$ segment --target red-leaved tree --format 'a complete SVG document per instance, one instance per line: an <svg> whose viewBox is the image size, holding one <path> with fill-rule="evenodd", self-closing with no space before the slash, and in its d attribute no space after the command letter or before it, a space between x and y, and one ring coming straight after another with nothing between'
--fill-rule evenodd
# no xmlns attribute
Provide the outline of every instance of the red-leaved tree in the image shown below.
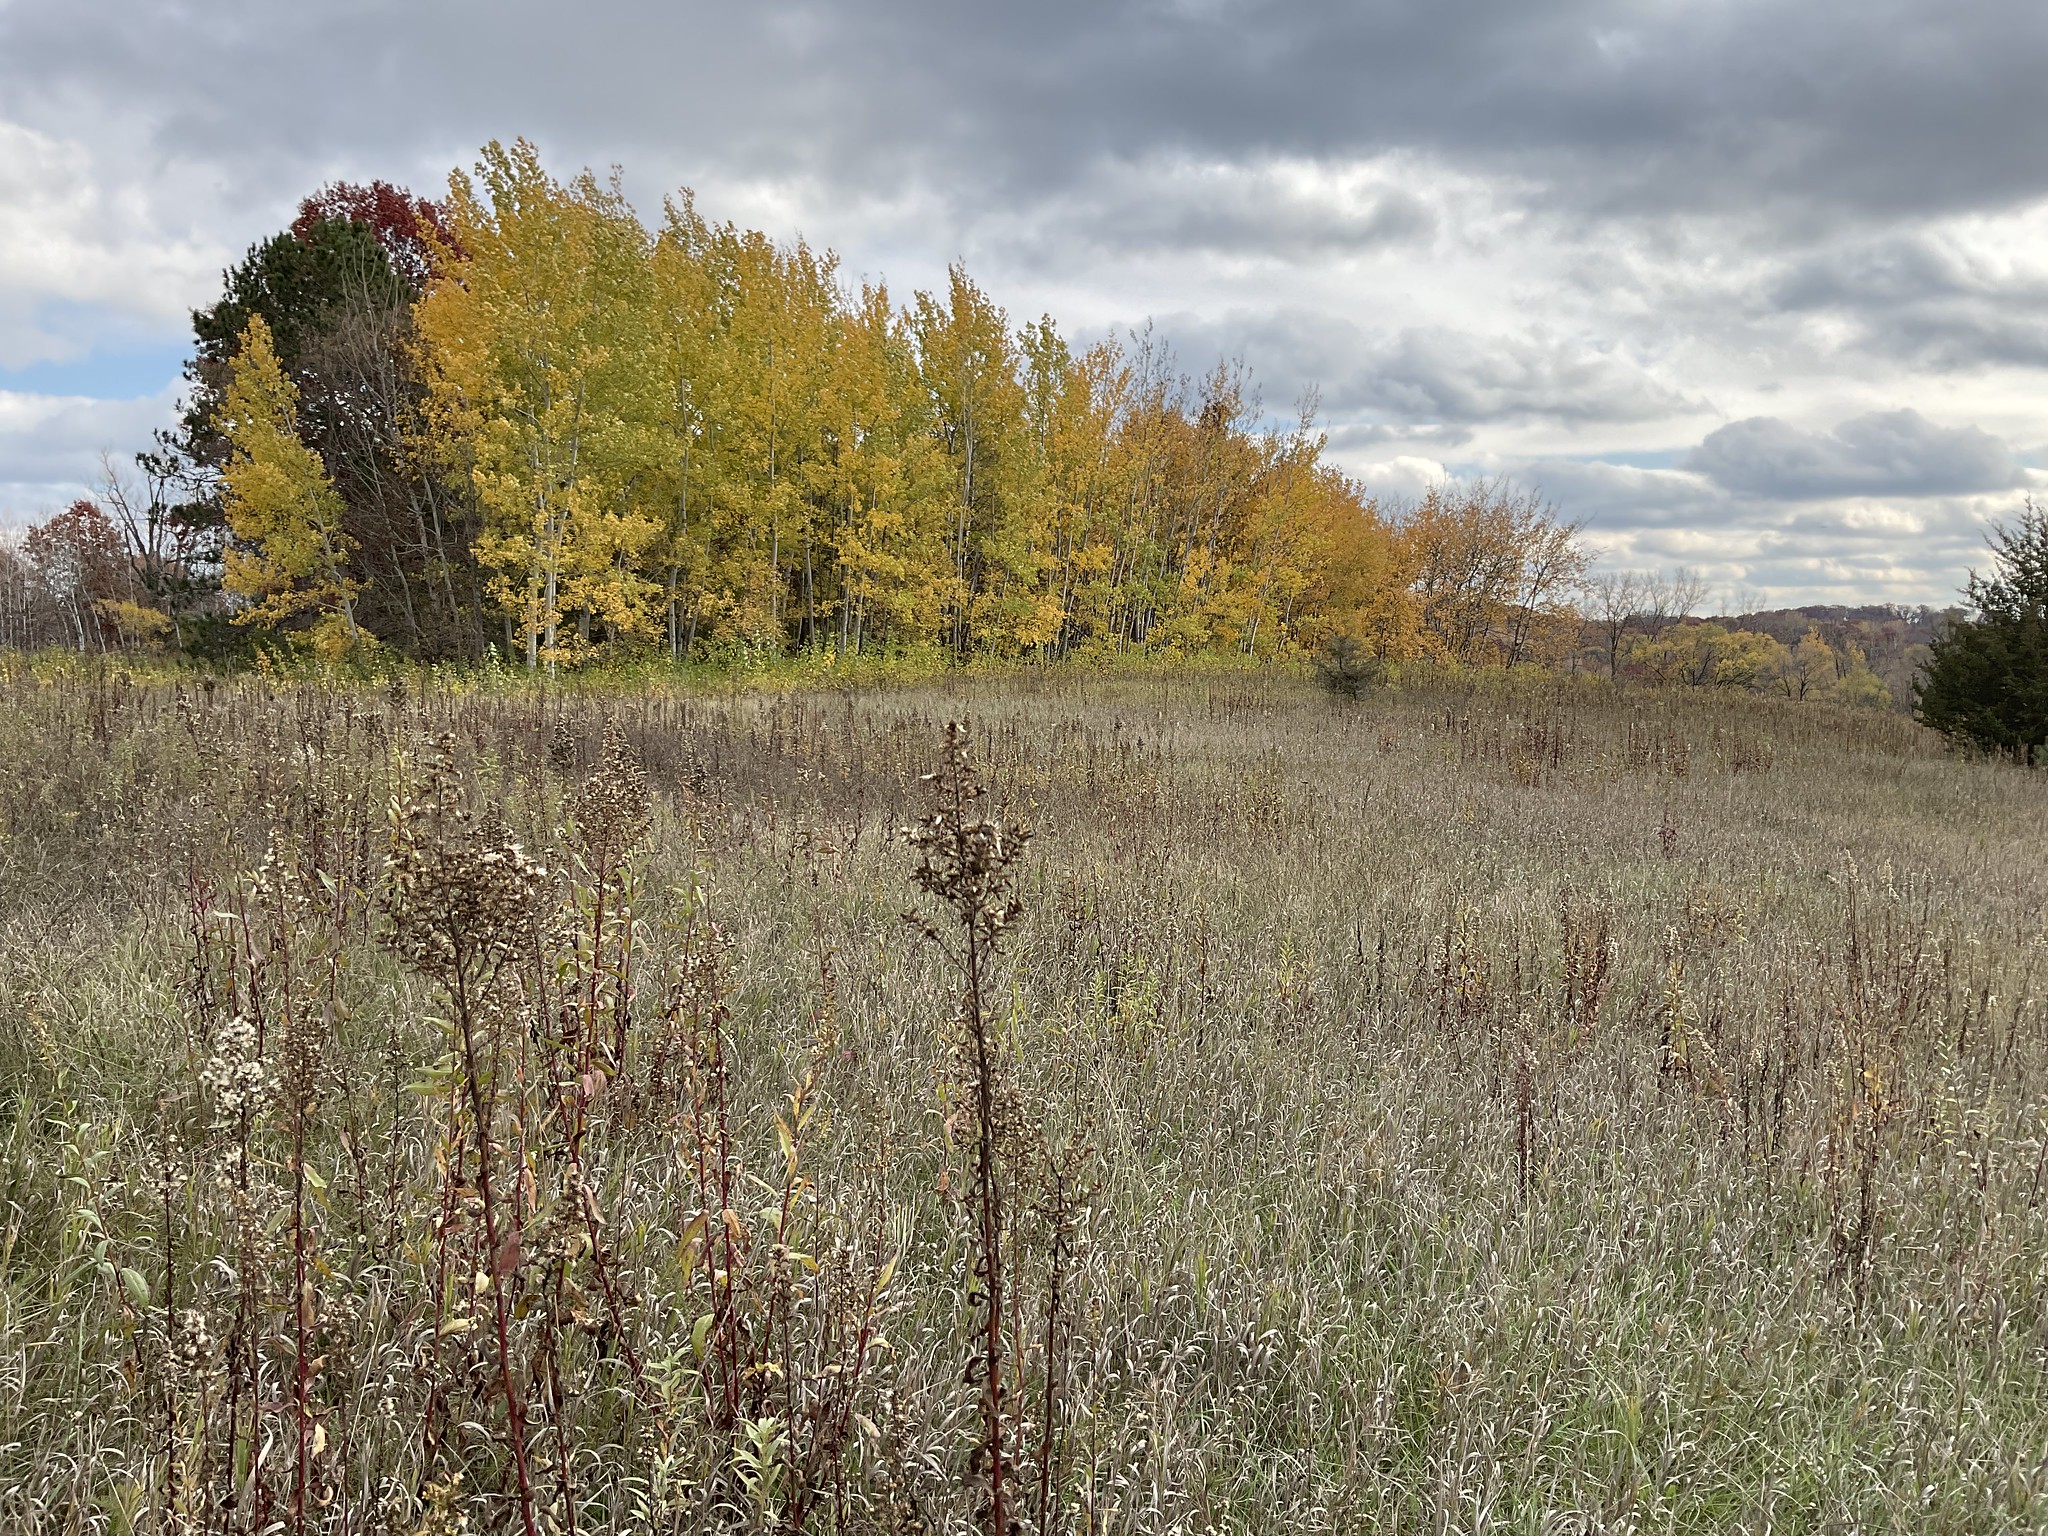
<svg viewBox="0 0 2048 1536"><path fill-rule="evenodd" d="M329 184L303 200L291 230L302 242L308 240L313 226L321 220L353 221L367 226L386 253L395 272L416 291L424 289L438 257L437 248L462 254L438 204L378 179L367 185L343 182Z"/></svg>

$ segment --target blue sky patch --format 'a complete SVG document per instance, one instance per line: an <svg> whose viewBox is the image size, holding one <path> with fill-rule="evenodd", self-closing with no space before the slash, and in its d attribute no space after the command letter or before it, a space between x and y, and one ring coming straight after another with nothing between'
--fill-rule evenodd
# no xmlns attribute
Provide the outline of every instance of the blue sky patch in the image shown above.
<svg viewBox="0 0 2048 1536"><path fill-rule="evenodd" d="M0 390L23 393L108 399L134 399L154 396L178 379L189 348L183 344L163 344L96 352L76 360L38 362L19 369L0 368Z"/></svg>

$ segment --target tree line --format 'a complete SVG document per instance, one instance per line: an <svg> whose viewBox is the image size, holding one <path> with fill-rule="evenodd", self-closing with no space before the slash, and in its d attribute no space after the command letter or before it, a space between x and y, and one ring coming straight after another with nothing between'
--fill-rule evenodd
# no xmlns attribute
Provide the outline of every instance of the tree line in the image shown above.
<svg viewBox="0 0 2048 1536"><path fill-rule="evenodd" d="M53 519L70 543L125 552L86 571L25 546L10 553L13 628L58 643L218 649L252 638L334 656L380 650L553 669L613 655L704 659L757 651L941 652L955 657L1206 651L1268 656L1351 634L1380 656L1514 665L1562 659L1579 637L1573 602L1588 562L1578 531L1539 498L1502 483L1438 487L1412 507L1390 508L1328 461L1309 413L1275 426L1235 364L1189 378L1150 334L1078 345L1048 317L1018 325L956 264L941 287L898 303L884 284L846 282L832 253L708 220L683 192L649 225L610 180L553 177L524 142L491 146L433 202L383 184L327 187L228 272L218 301L197 313L183 417L112 494ZM35 587L67 591L30 618Z"/></svg>
<svg viewBox="0 0 2048 1536"><path fill-rule="evenodd" d="M1191 378L1149 333L1077 344L1049 316L1019 325L961 268L900 304L882 283L849 284L832 253L705 218L685 190L645 222L611 178L553 176L524 141L491 146L434 201L382 183L325 187L225 274L220 297L196 313L180 420L124 473L0 551L0 645L228 656L261 646L335 656L485 660L548 671L611 657L705 660L790 652L1059 658L1077 654L1341 654L1354 680L1408 660L1564 667L1666 685L1733 688L1860 703L1905 702L1926 647L1889 643L1890 624L1701 620L1698 578L1590 573L1582 530L1540 497L1499 480L1436 485L1411 505L1385 502L1330 462L1309 410L1275 426L1241 367L1225 362ZM2004 629L1954 630L1932 708L1942 720L1974 719L1951 681L1966 662L1988 678L2033 646L2024 604L1995 579L1970 594ZM1865 658L1874 643L1892 651L1881 679Z"/></svg>

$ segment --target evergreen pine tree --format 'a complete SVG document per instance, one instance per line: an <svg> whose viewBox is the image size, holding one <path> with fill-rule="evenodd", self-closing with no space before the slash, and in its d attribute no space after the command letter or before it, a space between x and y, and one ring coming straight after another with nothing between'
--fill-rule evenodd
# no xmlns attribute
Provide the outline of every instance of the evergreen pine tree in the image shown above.
<svg viewBox="0 0 2048 1536"><path fill-rule="evenodd" d="M1934 645L1926 674L1916 693L1920 720L1951 737L1986 749L2014 754L2032 766L2048 741L2048 511L2030 499L2013 526L1996 528L1991 537L1996 569L1988 577L1972 572L1965 592L1974 617L1956 617Z"/></svg>

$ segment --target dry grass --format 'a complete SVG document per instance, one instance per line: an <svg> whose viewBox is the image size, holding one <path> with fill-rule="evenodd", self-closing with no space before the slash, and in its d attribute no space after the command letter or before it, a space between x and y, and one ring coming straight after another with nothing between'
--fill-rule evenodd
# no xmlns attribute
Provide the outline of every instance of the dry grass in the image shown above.
<svg viewBox="0 0 2048 1536"><path fill-rule="evenodd" d="M2037 1530L2048 1524L2048 1058L2041 779L1949 757L1896 717L1553 686L1418 686L1352 703L1279 672L1183 680L1051 673L870 691L720 698L188 685L16 672L0 683L0 1073L0 1525L13 1531L967 1529L986 1524L995 1464L1015 1531ZM1021 909L970 997L944 947L953 888L913 882L946 722L959 719L1001 820L1035 832L1010 873Z"/></svg>

